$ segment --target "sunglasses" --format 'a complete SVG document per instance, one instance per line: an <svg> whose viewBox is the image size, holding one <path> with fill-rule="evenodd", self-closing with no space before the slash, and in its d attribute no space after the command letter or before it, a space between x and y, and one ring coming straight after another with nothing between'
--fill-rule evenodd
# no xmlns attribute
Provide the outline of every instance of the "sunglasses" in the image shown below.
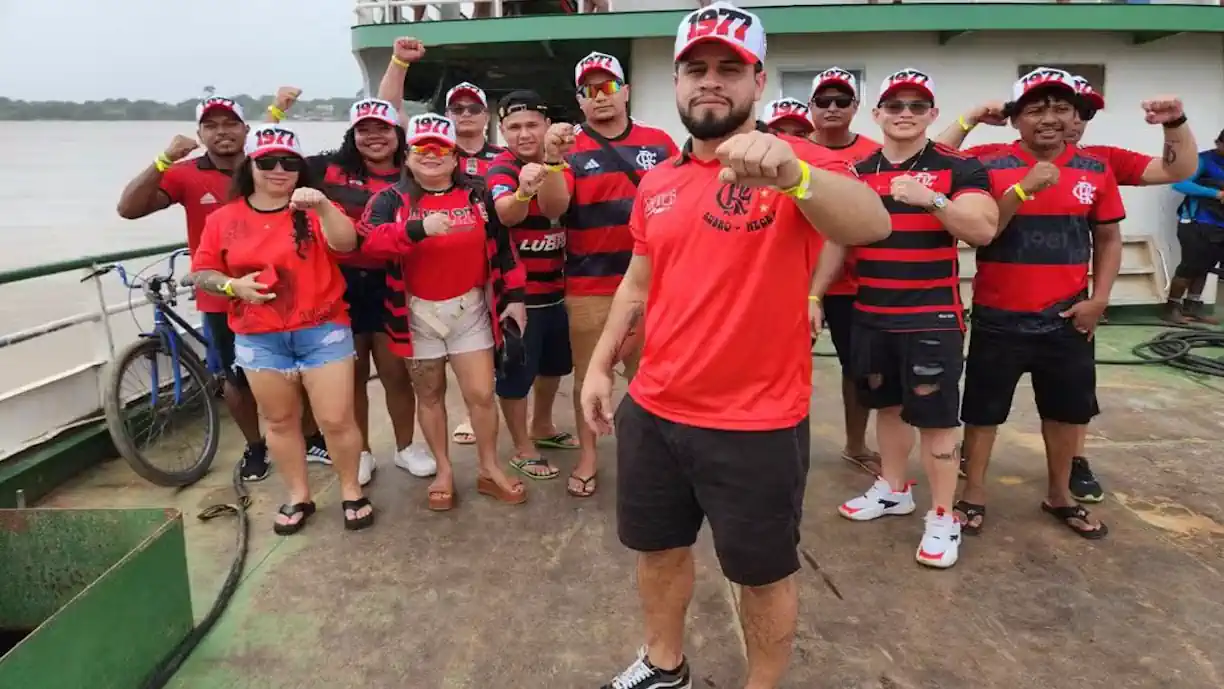
<svg viewBox="0 0 1224 689"><path fill-rule="evenodd" d="M478 104L471 104L467 105L448 106L447 111L450 115L457 116L466 114L473 116L479 115L484 113L488 110L485 106Z"/></svg>
<svg viewBox="0 0 1224 689"><path fill-rule="evenodd" d="M305 161L301 157L292 155L266 155L254 159L255 166L262 171L272 171L279 165L284 172L299 172L305 167Z"/></svg>
<svg viewBox="0 0 1224 689"><path fill-rule="evenodd" d="M579 96L589 99L593 99L601 94L610 96L620 91L623 87L623 83L615 80L610 80L594 85L584 85L579 87L577 91Z"/></svg>
<svg viewBox="0 0 1224 689"><path fill-rule="evenodd" d="M926 114L934 105L929 101L911 101L889 100L880 103L879 107L887 113L891 115L897 115L907 110L913 114L920 116Z"/></svg>
<svg viewBox="0 0 1224 689"><path fill-rule="evenodd" d="M841 109L849 108L854 103L853 97L840 95L838 96L819 96L812 98L811 102L816 108L826 109L833 105Z"/></svg>
<svg viewBox="0 0 1224 689"><path fill-rule="evenodd" d="M439 157L445 157L450 155L455 150L454 147L431 143L427 144L415 145L411 146L411 152L420 155L431 155Z"/></svg>

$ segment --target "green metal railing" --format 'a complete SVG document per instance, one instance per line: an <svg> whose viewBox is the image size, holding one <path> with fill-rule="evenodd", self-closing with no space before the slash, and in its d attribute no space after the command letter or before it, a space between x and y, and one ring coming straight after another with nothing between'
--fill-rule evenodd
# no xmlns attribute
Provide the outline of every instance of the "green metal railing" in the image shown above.
<svg viewBox="0 0 1224 689"><path fill-rule="evenodd" d="M14 283L79 270L91 269L95 266L170 253L186 246L183 242L84 257L63 261L36 265L4 271L0 271L0 285Z"/></svg>

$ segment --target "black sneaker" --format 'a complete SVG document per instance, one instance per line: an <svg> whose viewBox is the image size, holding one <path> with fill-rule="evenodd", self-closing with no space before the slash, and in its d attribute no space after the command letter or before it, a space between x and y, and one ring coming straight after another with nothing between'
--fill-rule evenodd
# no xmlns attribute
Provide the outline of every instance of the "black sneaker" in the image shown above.
<svg viewBox="0 0 1224 689"><path fill-rule="evenodd" d="M1077 502L1092 503L1100 503L1103 499L1103 489L1092 471L1087 459L1083 457L1074 457L1072 461L1071 475L1069 485L1072 496Z"/></svg>
<svg viewBox="0 0 1224 689"><path fill-rule="evenodd" d="M320 433L316 433L306 438L306 460L307 462L331 465L332 461L328 452L323 435Z"/></svg>
<svg viewBox="0 0 1224 689"><path fill-rule="evenodd" d="M638 658L627 668L609 683L602 685L600 689L691 689L692 685L690 670L686 659L682 659L681 665L673 671L666 671L652 665L646 657L647 649L644 647L639 650Z"/></svg>
<svg viewBox="0 0 1224 689"><path fill-rule="evenodd" d="M244 451L241 463L241 477L244 482L258 482L266 479L270 472L270 465L268 461L266 444L262 443L249 444Z"/></svg>

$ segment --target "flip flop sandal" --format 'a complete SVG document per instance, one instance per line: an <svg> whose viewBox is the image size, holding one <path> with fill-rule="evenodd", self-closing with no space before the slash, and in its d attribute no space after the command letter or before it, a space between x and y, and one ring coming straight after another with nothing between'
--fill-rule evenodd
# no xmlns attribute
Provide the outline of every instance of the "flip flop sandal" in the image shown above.
<svg viewBox="0 0 1224 689"><path fill-rule="evenodd" d="M463 445L472 445L476 442L473 428L469 420L457 425L452 434L452 439L456 444Z"/></svg>
<svg viewBox="0 0 1224 689"><path fill-rule="evenodd" d="M428 496L428 509L432 511L439 512L449 511L455 507L456 498L453 489L448 491L440 490L430 490Z"/></svg>
<svg viewBox="0 0 1224 689"><path fill-rule="evenodd" d="M517 505L527 502L527 493L525 489L515 492L508 491L504 489L491 478L486 476L479 476L477 484L478 493L491 497L503 503L510 505ZM514 482L515 487L523 487L523 485L519 480Z"/></svg>
<svg viewBox="0 0 1224 689"><path fill-rule="evenodd" d="M1108 533L1108 528L1104 522L1100 522L1098 527L1094 529L1081 529L1070 521L1076 519L1088 523L1089 511L1080 505L1058 507L1054 507L1043 501L1041 505L1041 509L1063 523L1066 527L1085 539L1094 540L1103 539Z"/></svg>
<svg viewBox="0 0 1224 689"><path fill-rule="evenodd" d="M984 525L984 518L986 514L986 506L978 504L970 503L961 499L953 505L953 509L964 515L961 528L962 532L968 535L979 535ZM972 525L975 518L981 519L976 525Z"/></svg>
<svg viewBox="0 0 1224 689"><path fill-rule="evenodd" d="M528 478L535 480L548 480L556 478L559 474L559 469L551 466L547 460L541 457L517 457L509 461L510 466L520 473ZM546 469L548 473L532 473L531 467L540 467Z"/></svg>
<svg viewBox="0 0 1224 689"><path fill-rule="evenodd" d="M285 524L274 522L274 533L281 535L293 535L302 529L310 517L317 510L314 501L291 504L282 504L277 513L291 519L299 514L303 515L298 521Z"/></svg>
<svg viewBox="0 0 1224 689"><path fill-rule="evenodd" d="M553 436L542 438L534 438L533 443L537 448L546 449L553 449L572 450L579 449L580 445L573 435L566 432L559 432Z"/></svg>
<svg viewBox="0 0 1224 689"><path fill-rule="evenodd" d="M841 457L845 460L855 465L861 469L874 476L879 477L880 473L872 469L866 462L873 462L880 466L882 462L880 455L876 452L872 452L856 455L850 455L849 453L843 452Z"/></svg>
<svg viewBox="0 0 1224 689"><path fill-rule="evenodd" d="M580 490L575 490L567 483L567 492L572 496L578 498L588 498L596 494L597 485L593 483L597 477L596 473L587 478L583 478L574 474L570 474L569 479L580 483L582 487Z"/></svg>
<svg viewBox="0 0 1224 689"><path fill-rule="evenodd" d="M366 496L356 500L346 500L341 502L342 513L344 516L344 526L345 530L354 531L365 529L373 524L375 519L375 514L373 510L364 516L349 518L347 513L350 511L357 512L366 507L371 505L370 501Z"/></svg>

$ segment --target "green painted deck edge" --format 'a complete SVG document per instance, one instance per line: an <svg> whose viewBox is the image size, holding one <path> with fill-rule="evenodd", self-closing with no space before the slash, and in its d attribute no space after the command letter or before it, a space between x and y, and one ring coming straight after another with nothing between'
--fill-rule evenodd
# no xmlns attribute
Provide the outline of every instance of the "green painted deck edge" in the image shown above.
<svg viewBox="0 0 1224 689"><path fill-rule="evenodd" d="M28 449L0 462L0 509L17 507L16 492L23 489L27 506L31 506L67 481L86 469L117 455L105 423L98 421L67 431L47 442Z"/></svg>
<svg viewBox="0 0 1224 689"><path fill-rule="evenodd" d="M1032 4L903 4L831 5L753 8L771 35L796 34L886 32L1039 31L1043 30L1136 32L1145 34L1224 31L1224 11L1219 7L1181 5L1073 4L1036 3ZM686 10L574 15L552 15L352 26L353 51L390 47L396 38L408 32L431 46L623 38L672 37Z"/></svg>

